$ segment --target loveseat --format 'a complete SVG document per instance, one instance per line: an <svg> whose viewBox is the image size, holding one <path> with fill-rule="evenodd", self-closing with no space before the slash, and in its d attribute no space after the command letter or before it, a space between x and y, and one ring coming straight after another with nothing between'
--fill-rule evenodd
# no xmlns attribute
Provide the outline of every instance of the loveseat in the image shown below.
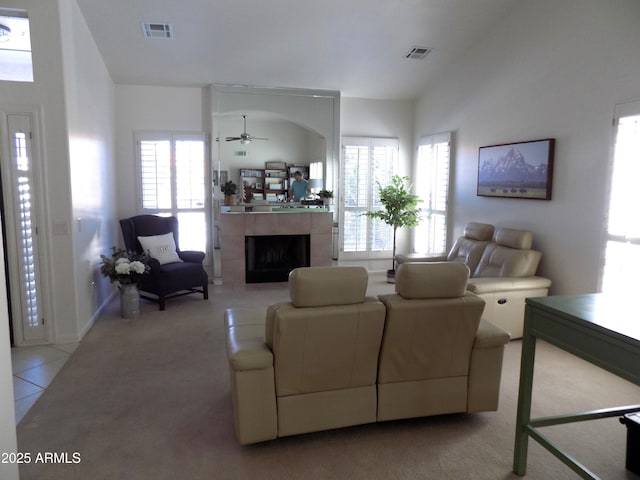
<svg viewBox="0 0 640 480"><path fill-rule="evenodd" d="M464 263L470 268L471 275L466 288L481 297L486 303L483 318L508 331L513 339L523 336L525 298L547 296L552 280L535 275L542 256L541 252L532 249L533 235L530 231L500 227L496 228L490 224L471 222L466 225L463 236L457 239L448 255L400 254L396 256L396 263L401 264L409 262L438 262L443 261Z"/></svg>
<svg viewBox="0 0 640 480"><path fill-rule="evenodd" d="M289 275L290 302L277 303L265 309L229 309L224 313L235 427L239 444L250 444L286 436L380 421L448 413L490 411L497 410L504 345L510 340L506 332L481 318L484 300L465 290L469 269L459 263L402 264L397 271L396 293L375 298L366 296L368 274L362 267L321 267L296 269Z"/></svg>

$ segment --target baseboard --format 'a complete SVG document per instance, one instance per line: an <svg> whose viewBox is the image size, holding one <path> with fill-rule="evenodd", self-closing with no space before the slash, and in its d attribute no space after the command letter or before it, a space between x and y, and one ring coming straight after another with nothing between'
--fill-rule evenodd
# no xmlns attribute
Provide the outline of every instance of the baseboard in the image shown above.
<svg viewBox="0 0 640 480"><path fill-rule="evenodd" d="M70 343L79 342L89 331L108 305L113 299L117 295L119 294L118 290L113 290L103 303L99 306L89 320L81 330L79 333L78 338L74 340L65 341L64 337L56 339L56 343Z"/></svg>

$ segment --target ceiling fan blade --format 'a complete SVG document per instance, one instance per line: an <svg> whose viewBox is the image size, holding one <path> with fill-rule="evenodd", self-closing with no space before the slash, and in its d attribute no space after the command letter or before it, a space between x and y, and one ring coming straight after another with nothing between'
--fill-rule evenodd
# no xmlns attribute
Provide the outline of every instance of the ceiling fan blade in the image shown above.
<svg viewBox="0 0 640 480"><path fill-rule="evenodd" d="M241 137L226 137L226 141L237 141L241 139Z"/></svg>
<svg viewBox="0 0 640 480"><path fill-rule="evenodd" d="M268 140L268 138L256 137L250 137L252 141L253 140Z"/></svg>

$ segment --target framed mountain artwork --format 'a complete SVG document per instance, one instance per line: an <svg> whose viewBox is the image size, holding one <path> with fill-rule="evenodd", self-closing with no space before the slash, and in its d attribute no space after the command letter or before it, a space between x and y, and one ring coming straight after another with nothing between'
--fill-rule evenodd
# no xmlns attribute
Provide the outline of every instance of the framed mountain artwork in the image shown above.
<svg viewBox="0 0 640 480"><path fill-rule="evenodd" d="M477 195L491 197L517 198L547 200L551 200L553 166L555 139L543 139L539 140L479 147Z"/></svg>

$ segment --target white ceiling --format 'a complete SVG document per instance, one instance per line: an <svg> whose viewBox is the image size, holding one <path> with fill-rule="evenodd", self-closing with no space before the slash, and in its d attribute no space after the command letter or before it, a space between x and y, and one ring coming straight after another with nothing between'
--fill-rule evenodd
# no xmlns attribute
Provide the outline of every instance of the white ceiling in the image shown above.
<svg viewBox="0 0 640 480"><path fill-rule="evenodd" d="M76 0L83 14L114 81L119 84L201 86L214 83L262 86L340 90L343 96L388 99L414 99L447 65L457 61L518 5L518 0L170 0ZM174 39L145 39L140 22L172 23ZM414 46L424 46L434 49L424 60L405 59L404 54Z"/></svg>

